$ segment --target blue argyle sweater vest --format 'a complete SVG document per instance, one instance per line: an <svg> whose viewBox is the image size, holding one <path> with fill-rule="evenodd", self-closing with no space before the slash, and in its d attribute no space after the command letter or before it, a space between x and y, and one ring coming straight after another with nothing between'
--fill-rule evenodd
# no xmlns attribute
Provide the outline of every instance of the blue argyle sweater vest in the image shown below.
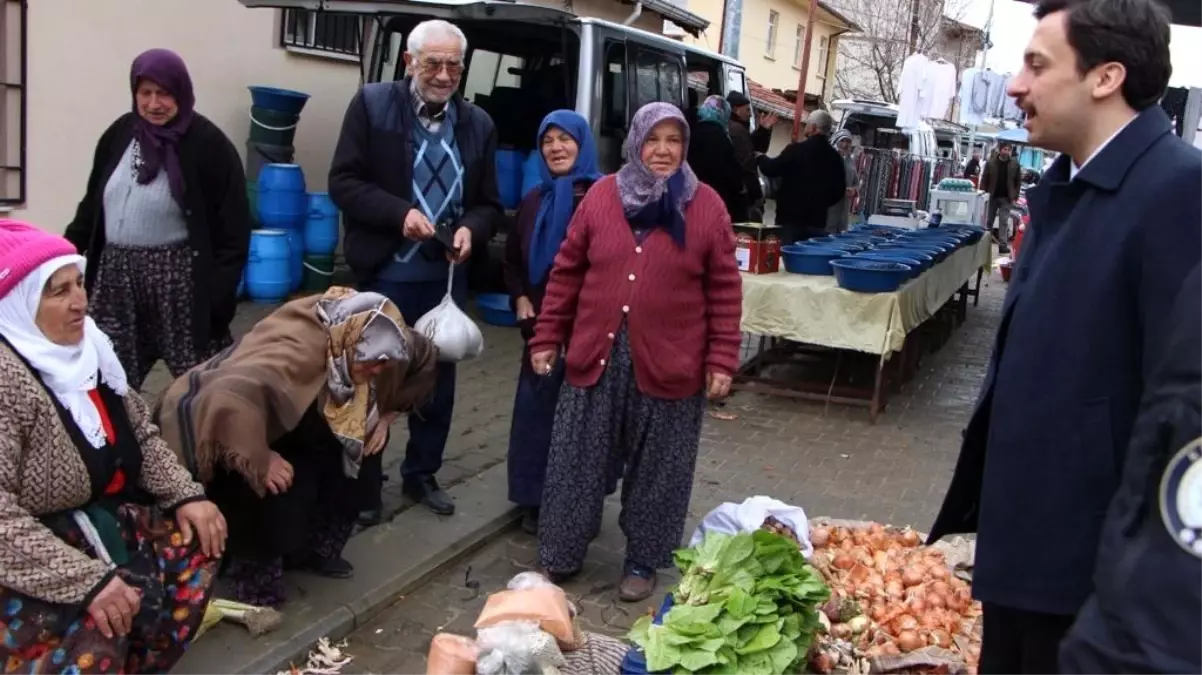
<svg viewBox="0 0 1202 675"><path fill-rule="evenodd" d="M463 212L463 196L464 168L455 137L455 111L453 105L448 105L439 130L432 132L418 120L414 120L411 131L414 154L412 173L411 200L414 207L422 211L433 224L452 228ZM448 272L448 264L440 246L433 242L423 244L408 242L398 250L393 259L381 273L382 278L392 281L418 281L445 280Z"/></svg>

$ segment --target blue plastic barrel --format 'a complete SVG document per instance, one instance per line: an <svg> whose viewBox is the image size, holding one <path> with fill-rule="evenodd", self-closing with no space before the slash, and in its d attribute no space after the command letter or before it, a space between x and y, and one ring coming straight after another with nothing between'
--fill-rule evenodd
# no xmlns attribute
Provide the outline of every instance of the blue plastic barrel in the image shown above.
<svg viewBox="0 0 1202 675"><path fill-rule="evenodd" d="M331 256L336 250L339 237L339 211L326 192L313 192L308 194L309 211L304 230L304 252L308 255Z"/></svg>
<svg viewBox="0 0 1202 675"><path fill-rule="evenodd" d="M297 229L284 230L288 235L289 248L289 270L290 292L295 292L300 289L303 282L304 274L305 240L304 231Z"/></svg>
<svg viewBox="0 0 1202 675"><path fill-rule="evenodd" d="M496 164L497 184L500 199L504 208L509 209L515 209L523 197L521 192L523 169L525 154L520 151L507 149L498 149L496 153Z"/></svg>
<svg viewBox="0 0 1202 675"><path fill-rule="evenodd" d="M257 183L257 207L260 224L267 229L303 229L308 213L308 196L306 192L303 172L300 166L295 164L273 164L265 164L260 171Z"/></svg>
<svg viewBox="0 0 1202 675"><path fill-rule="evenodd" d="M287 231L275 229L252 230L245 275L247 292L252 302L271 304L281 303L288 296L291 286L291 249Z"/></svg>
<svg viewBox="0 0 1202 675"><path fill-rule="evenodd" d="M539 150L531 151L522 166L522 174L520 190L519 201L527 195L529 191L541 183L540 169L543 161Z"/></svg>

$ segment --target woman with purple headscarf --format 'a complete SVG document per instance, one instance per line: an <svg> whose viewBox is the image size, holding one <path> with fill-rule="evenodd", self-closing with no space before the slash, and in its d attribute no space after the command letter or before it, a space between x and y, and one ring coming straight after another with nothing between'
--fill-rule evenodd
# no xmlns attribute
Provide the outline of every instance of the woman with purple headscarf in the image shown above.
<svg viewBox="0 0 1202 675"><path fill-rule="evenodd" d="M672 553L682 543L706 400L727 396L738 361L742 291L730 218L719 194L699 181L686 162L690 129L678 107L665 103L648 103L633 116L625 149L626 163L618 172L595 183L580 204L556 257L529 350L533 372L550 376L563 350L565 381L557 405L540 512L540 565L552 578L565 579L580 571L591 537L598 531L608 485L623 471L621 527L627 538L626 564L618 593L623 601L638 602L654 593L657 570L672 565Z"/></svg>
<svg viewBox="0 0 1202 675"><path fill-rule="evenodd" d="M137 390L157 360L163 359L172 375L178 377L231 342L229 328L236 306L236 292L247 257L251 224L243 167L235 147L217 126L195 111L192 81L182 58L166 49L151 49L135 58L129 80L133 110L119 117L99 139L84 197L64 235L88 258L86 284L93 299L91 313L100 328L109 335L132 386Z"/></svg>

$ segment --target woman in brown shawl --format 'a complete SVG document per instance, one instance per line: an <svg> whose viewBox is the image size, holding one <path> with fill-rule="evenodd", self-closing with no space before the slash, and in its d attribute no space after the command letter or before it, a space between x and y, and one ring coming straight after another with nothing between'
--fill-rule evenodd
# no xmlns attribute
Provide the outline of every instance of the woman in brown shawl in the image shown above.
<svg viewBox="0 0 1202 675"><path fill-rule="evenodd" d="M333 287L322 296L311 296L283 305L232 346L174 382L159 405L162 434L228 517L228 568L238 600L264 606L283 603L282 574L285 564L339 579L351 576L354 567L340 556L358 511L356 484L361 461L385 447L390 422L426 399L434 383L435 348L426 338L409 330L396 306L380 294Z"/></svg>

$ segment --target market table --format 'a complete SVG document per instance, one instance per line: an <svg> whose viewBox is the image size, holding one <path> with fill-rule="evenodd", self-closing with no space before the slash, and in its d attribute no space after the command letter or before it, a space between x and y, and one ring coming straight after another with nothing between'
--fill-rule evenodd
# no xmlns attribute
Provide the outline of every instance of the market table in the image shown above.
<svg viewBox="0 0 1202 675"><path fill-rule="evenodd" d="M798 275L784 272L762 275L743 273L742 332L837 350L847 350L880 356L876 379L870 401L826 395L821 399L868 405L874 422L881 409L882 372L890 356L902 350L910 333L933 316L960 290L969 295L968 282L976 274L978 290L982 271L992 264L993 239L987 235L973 245L961 248L893 293L860 293L840 288L833 276ZM771 383L767 380L749 374L763 365L760 354L740 372L741 385ZM774 392L808 398L805 392L787 392L775 388Z"/></svg>

